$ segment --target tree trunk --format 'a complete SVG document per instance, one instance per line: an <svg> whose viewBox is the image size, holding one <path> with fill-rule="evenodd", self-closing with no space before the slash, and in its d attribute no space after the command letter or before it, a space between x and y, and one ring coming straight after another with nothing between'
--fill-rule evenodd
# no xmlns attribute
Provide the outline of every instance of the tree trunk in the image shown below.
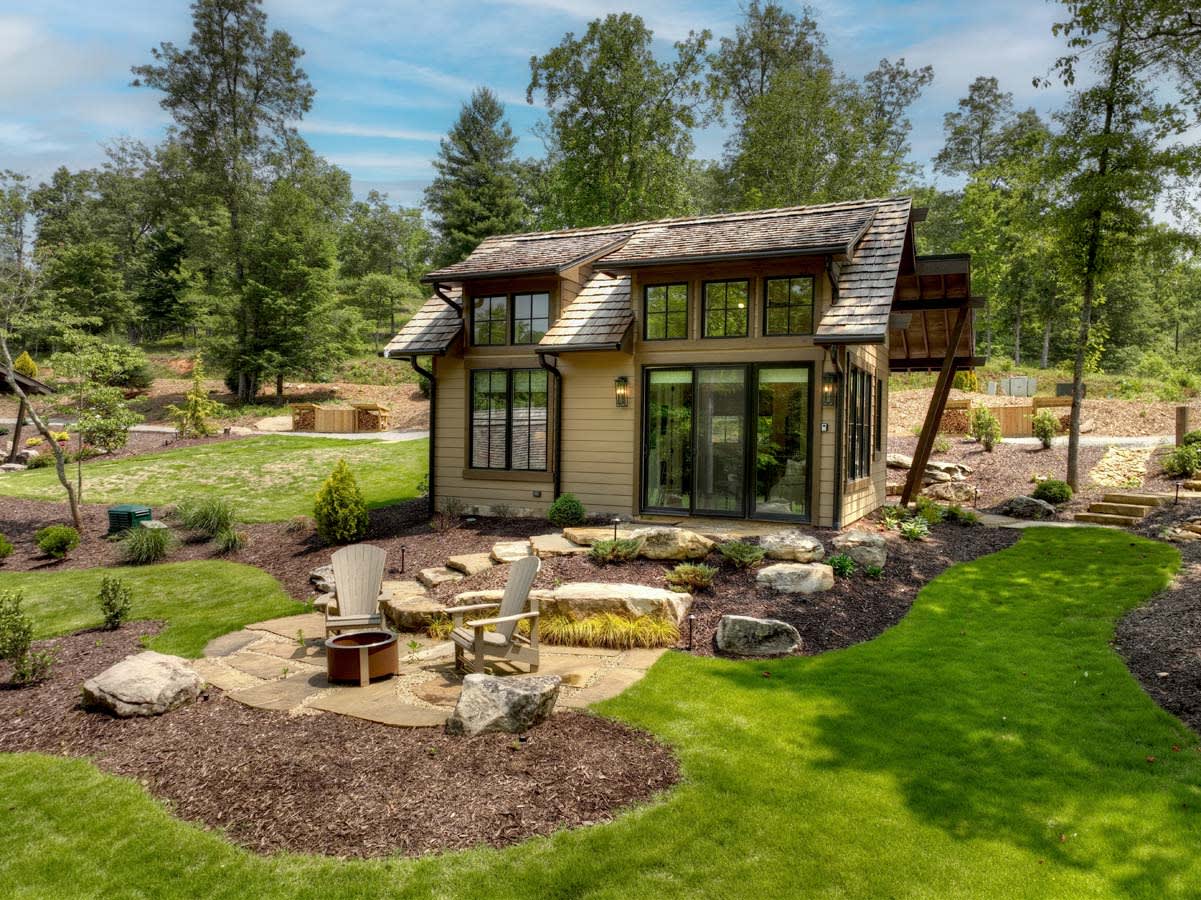
<svg viewBox="0 0 1201 900"><path fill-rule="evenodd" d="M1044 370L1048 368L1049 362L1049 350L1052 331L1052 320L1048 314L1044 325L1044 329L1040 360L1040 368Z"/></svg>
<svg viewBox="0 0 1201 900"><path fill-rule="evenodd" d="M1021 346L1022 330L1022 301L1020 297L1016 300L1016 310L1014 328L1014 359L1016 367L1021 365L1021 354L1022 350Z"/></svg>
<svg viewBox="0 0 1201 900"><path fill-rule="evenodd" d="M6 459L6 463L14 463L16 459L16 455L20 452L21 441L24 423L27 413L26 402L22 399L19 402L15 425L13 431L11 447L8 455Z"/></svg>
<svg viewBox="0 0 1201 900"><path fill-rule="evenodd" d="M276 374L275 386L276 394L276 405L282 405L284 400L284 374L281 372Z"/></svg>

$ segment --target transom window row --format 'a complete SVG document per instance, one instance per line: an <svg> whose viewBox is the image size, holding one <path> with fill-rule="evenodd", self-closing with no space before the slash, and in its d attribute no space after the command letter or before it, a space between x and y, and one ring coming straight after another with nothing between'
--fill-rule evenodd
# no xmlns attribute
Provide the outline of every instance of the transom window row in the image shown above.
<svg viewBox="0 0 1201 900"><path fill-rule="evenodd" d="M527 293L504 294L473 297L471 303L472 331L472 344L478 346L525 345L538 343L550 328L550 296L545 292Z"/></svg>
<svg viewBox="0 0 1201 900"><path fill-rule="evenodd" d="M768 336L785 335L810 335L814 330L815 281L811 275L762 278L763 333ZM749 278L703 282L701 290L701 337L706 338L749 337L751 295ZM644 286L643 303L643 337L646 341L687 339L689 335L689 287L687 282Z"/></svg>

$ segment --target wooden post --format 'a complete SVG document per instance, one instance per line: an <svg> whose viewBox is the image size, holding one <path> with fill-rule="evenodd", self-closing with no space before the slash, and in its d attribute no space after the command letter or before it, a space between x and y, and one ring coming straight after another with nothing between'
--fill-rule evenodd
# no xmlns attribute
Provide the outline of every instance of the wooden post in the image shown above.
<svg viewBox="0 0 1201 900"><path fill-rule="evenodd" d="M948 338L948 345L931 401L901 498L901 507L907 506L920 489L921 483L945 408L953 380L955 356L969 317L969 308L965 305L960 308L951 333Z"/></svg>
<svg viewBox="0 0 1201 900"><path fill-rule="evenodd" d="M1185 435L1191 431L1191 412L1188 406L1181 405L1176 407L1176 418L1175 441L1177 447L1183 445Z"/></svg>

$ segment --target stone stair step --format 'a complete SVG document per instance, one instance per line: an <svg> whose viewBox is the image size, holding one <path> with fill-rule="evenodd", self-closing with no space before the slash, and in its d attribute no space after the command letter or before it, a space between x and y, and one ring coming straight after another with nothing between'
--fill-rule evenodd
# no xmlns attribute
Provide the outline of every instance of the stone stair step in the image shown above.
<svg viewBox="0 0 1201 900"><path fill-rule="evenodd" d="M1103 494L1102 502L1154 507L1161 506L1167 498L1151 494L1127 493L1116 492Z"/></svg>
<svg viewBox="0 0 1201 900"><path fill-rule="evenodd" d="M1201 480L1187 480L1183 482L1183 487L1185 490L1196 491L1201 491Z"/></svg>
<svg viewBox="0 0 1201 900"><path fill-rule="evenodd" d="M1088 512L1096 513L1141 518L1150 513L1154 507L1141 505L1111 502L1095 502L1090 505Z"/></svg>
<svg viewBox="0 0 1201 900"><path fill-rule="evenodd" d="M1135 517L1089 512L1085 512L1075 514L1074 520L1092 524L1111 525L1124 527L1136 525L1139 521L1139 518Z"/></svg>

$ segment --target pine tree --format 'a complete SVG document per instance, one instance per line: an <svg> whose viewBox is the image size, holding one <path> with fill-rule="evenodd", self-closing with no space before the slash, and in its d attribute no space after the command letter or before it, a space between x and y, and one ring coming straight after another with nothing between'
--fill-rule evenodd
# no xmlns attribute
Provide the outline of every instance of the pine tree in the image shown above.
<svg viewBox="0 0 1201 900"><path fill-rule="evenodd" d="M344 459L340 459L330 475L323 484L318 493L314 510L314 518L318 535L325 543L347 543L360 540L366 535L369 521L365 501L354 477Z"/></svg>
<svg viewBox="0 0 1201 900"><path fill-rule="evenodd" d="M487 236L519 231L524 225L528 212L518 190L517 165L513 153L517 140L504 116L503 106L491 90L479 87L463 107L458 119L440 145L439 155L433 162L438 175L426 190L425 197L439 240L435 258L436 265L444 265L463 259Z"/></svg>

